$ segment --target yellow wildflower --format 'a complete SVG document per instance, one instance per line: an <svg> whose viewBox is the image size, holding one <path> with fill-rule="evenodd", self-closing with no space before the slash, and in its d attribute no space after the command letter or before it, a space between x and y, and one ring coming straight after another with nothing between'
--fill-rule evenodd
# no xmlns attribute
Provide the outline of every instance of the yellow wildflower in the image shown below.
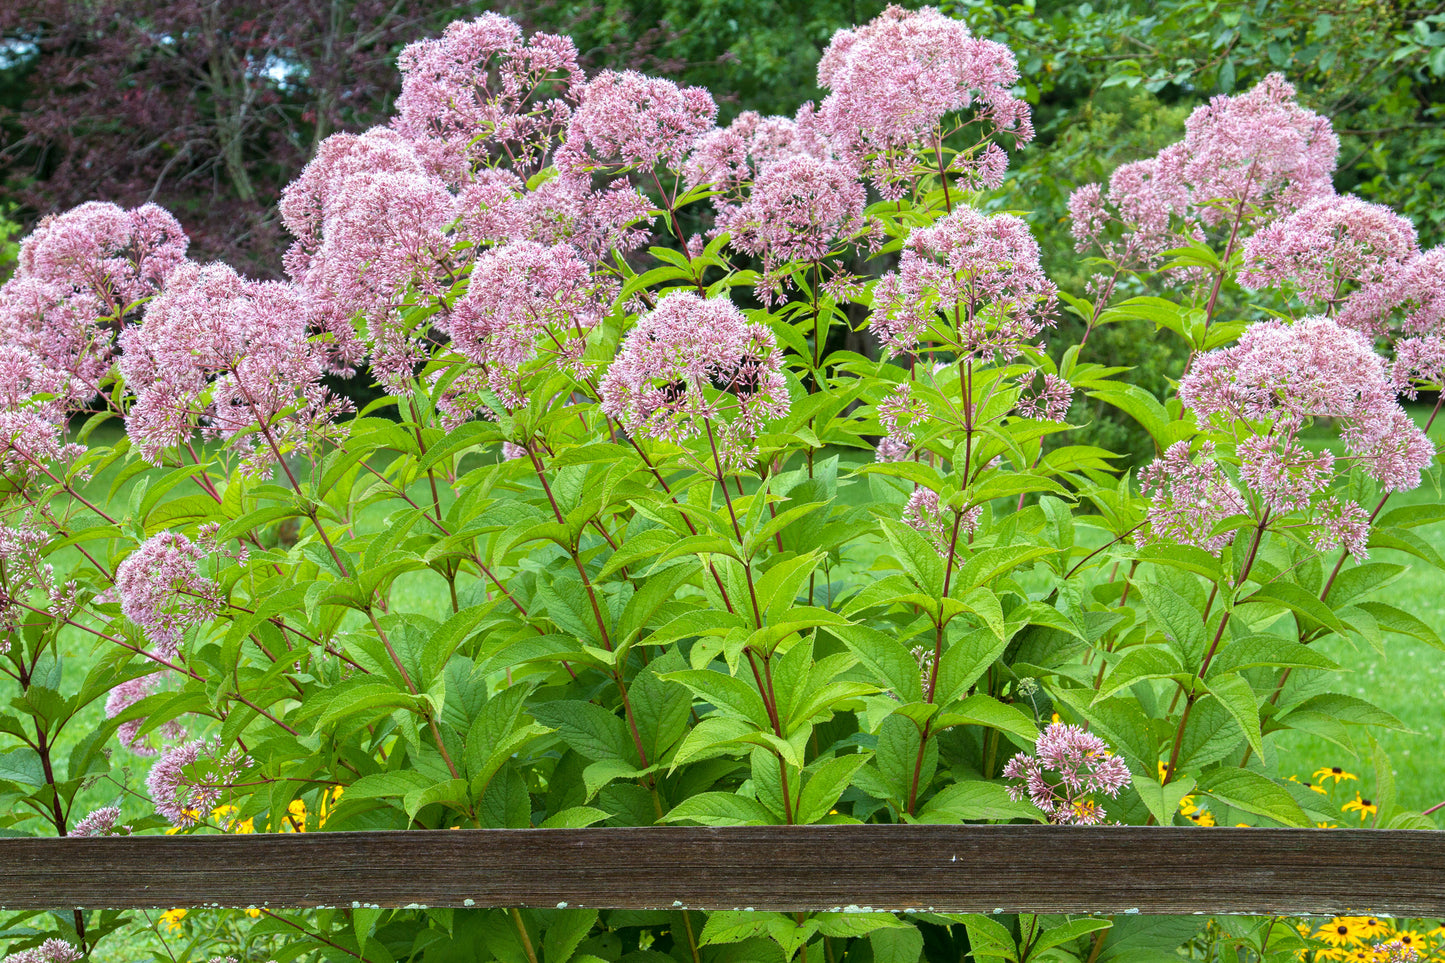
<svg viewBox="0 0 1445 963"><path fill-rule="evenodd" d="M244 911L247 916L251 918L259 918L261 914L261 909L254 907L247 907Z"/></svg>
<svg viewBox="0 0 1445 963"><path fill-rule="evenodd" d="M1396 930L1390 937L1391 940L1399 941L1407 947L1420 952L1425 945L1425 937L1417 931L1411 930Z"/></svg>
<svg viewBox="0 0 1445 963"><path fill-rule="evenodd" d="M1315 938L1326 942L1333 946L1354 945L1360 943L1359 918L1355 917L1335 917L1325 924L1321 925L1315 934Z"/></svg>
<svg viewBox="0 0 1445 963"><path fill-rule="evenodd" d="M1324 821L1326 822L1317 822L1317 828L1338 828L1338 824L1330 822Z"/></svg>
<svg viewBox="0 0 1445 963"><path fill-rule="evenodd" d="M1358 776L1347 772L1340 767L1324 767L1318 770L1313 773L1313 778L1323 783L1326 780L1333 780L1336 784L1343 780L1358 780Z"/></svg>
<svg viewBox="0 0 1445 963"><path fill-rule="evenodd" d="M287 808L288 818L283 822L282 831L292 830L298 832L305 832L308 813L304 800L297 799L292 801Z"/></svg>
<svg viewBox="0 0 1445 963"><path fill-rule="evenodd" d="M1315 950L1315 959L1316 963L1323 961L1327 963L1336 963L1336 961L1342 961L1346 958L1346 953L1343 949L1334 947L1326 947Z"/></svg>
<svg viewBox="0 0 1445 963"><path fill-rule="evenodd" d="M1214 826L1217 824L1215 818L1212 813L1206 810L1197 811L1195 815L1185 815L1194 823L1201 826Z"/></svg>
<svg viewBox="0 0 1445 963"><path fill-rule="evenodd" d="M182 925L181 921L187 914L187 910L183 908L179 908L169 910L161 914L159 922L167 927L171 933L175 933L179 931Z"/></svg>
<svg viewBox="0 0 1445 963"><path fill-rule="evenodd" d="M1359 812L1362 823L1370 816L1378 813L1378 807L1370 800L1362 798L1359 792L1356 792L1354 800L1346 803L1341 807L1342 811L1347 812L1355 811Z"/></svg>
<svg viewBox="0 0 1445 963"><path fill-rule="evenodd" d="M1390 931L1390 926L1376 917L1358 917L1360 928L1360 935L1366 939L1372 939L1384 935Z"/></svg>

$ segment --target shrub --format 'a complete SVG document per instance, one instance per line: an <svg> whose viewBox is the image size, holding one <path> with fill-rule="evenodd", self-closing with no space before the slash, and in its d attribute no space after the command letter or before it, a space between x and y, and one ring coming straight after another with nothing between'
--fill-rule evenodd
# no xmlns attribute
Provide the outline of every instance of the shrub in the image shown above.
<svg viewBox="0 0 1445 963"><path fill-rule="evenodd" d="M1366 559L1378 548L1445 563L1412 529L1442 516L1435 503L1388 504L1437 470L1435 448L1399 401L1442 381L1438 252L1420 253L1408 221L1332 190L1336 137L1279 76L1193 112L1184 139L1072 196L1072 228L1092 277L1081 297L1054 287L1025 216L1005 211L1008 157L1033 136L1011 51L934 12L895 9L835 37L818 70L828 96L791 118L746 116L719 130L710 93L625 71L583 76L571 43L488 14L407 48L394 124L328 139L282 200L290 280L264 283L189 258L182 227L160 208L91 203L41 223L0 295L4 329L0 610L13 699L4 710L4 830L27 834L985 821L1265 824L1299 826L1340 818L1338 806L1270 769L1268 735L1302 729L1354 748L1353 726L1399 724L1383 710L1330 689L1340 667L1310 645L1328 636L1440 640L1420 619L1373 597L1403 566ZM917 958L991 948L1020 961L1043 945L1085 956L1229 940L1271 959L1315 951L1280 920L1144 932L1024 917L689 913L326 911L285 917L265 910L247 940L299 929L319 938L282 951L348 955L575 959ZM1110 324L1180 339L1189 365L1161 396L1088 358L1093 332ZM1136 481L1108 450L1068 442L1075 397L1115 406L1147 431L1157 455ZM17 944L46 958L92 948L121 917L76 911ZM360 368L386 395L355 413L322 382ZM881 361L838 348L830 333L859 325L883 346ZM1433 827L1382 793L1371 813L1380 826ZM1076 316L1083 335L1056 356L1044 349L1062 311ZM1268 305L1236 318L1242 284ZM681 237L681 211L712 229ZM1336 425L1339 442L1321 446L1315 423Z"/></svg>

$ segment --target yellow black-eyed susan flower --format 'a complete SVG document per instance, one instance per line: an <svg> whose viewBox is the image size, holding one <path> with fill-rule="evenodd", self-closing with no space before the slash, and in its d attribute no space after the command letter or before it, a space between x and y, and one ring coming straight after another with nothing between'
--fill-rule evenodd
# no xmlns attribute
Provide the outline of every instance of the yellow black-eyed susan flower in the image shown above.
<svg viewBox="0 0 1445 963"><path fill-rule="evenodd" d="M1333 780L1336 784L1343 780L1358 780L1358 776L1350 773L1337 766L1319 768L1313 774L1313 778L1322 783L1328 780Z"/></svg>
<svg viewBox="0 0 1445 963"><path fill-rule="evenodd" d="M187 914L187 910L183 908L175 908L167 911L161 914L159 924L166 926L171 933L179 932L182 926L182 920Z"/></svg>
<svg viewBox="0 0 1445 963"><path fill-rule="evenodd" d="M1373 939L1384 935L1390 932L1390 925L1376 917L1358 917L1361 936L1366 939Z"/></svg>
<svg viewBox="0 0 1445 963"><path fill-rule="evenodd" d="M1352 946L1360 942L1360 937L1357 918L1349 917L1335 917L1328 922L1320 926L1315 933L1315 938L1324 941L1332 946Z"/></svg>
<svg viewBox="0 0 1445 963"><path fill-rule="evenodd" d="M1364 798L1356 791L1355 799L1344 804L1341 808L1343 812L1358 812L1362 823L1370 816L1378 813L1378 807L1370 800Z"/></svg>

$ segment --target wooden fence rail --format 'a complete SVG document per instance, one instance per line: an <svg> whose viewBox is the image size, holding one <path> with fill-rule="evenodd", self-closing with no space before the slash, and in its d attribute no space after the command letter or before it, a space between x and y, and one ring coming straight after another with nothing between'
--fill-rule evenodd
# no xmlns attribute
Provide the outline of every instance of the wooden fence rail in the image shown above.
<svg viewBox="0 0 1445 963"><path fill-rule="evenodd" d="M847 908L952 912L1337 914L1356 911L1403 917L1445 916L1445 831L1005 826L842 826L706 828L681 827L373 832L229 836L0 839L0 907L10 909L182 907L469 906L819 910Z"/></svg>

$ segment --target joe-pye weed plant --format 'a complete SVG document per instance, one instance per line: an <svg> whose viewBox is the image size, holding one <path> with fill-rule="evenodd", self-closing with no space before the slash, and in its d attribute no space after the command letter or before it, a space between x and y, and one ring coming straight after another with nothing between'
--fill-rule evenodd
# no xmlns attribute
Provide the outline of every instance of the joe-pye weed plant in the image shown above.
<svg viewBox="0 0 1445 963"><path fill-rule="evenodd" d="M1373 598L1404 566L1369 559L1380 548L1445 568L1414 528L1443 517L1436 503L1391 507L1391 494L1439 481L1435 449L1399 401L1440 387L1445 359L1445 253L1419 251L1413 226L1387 209L1333 193L1337 138L1279 76L1195 111L1180 142L1074 194L1072 228L1095 277L1081 297L1055 289L1005 170L1034 135L1012 51L931 10L896 9L834 37L818 68L827 97L790 118L747 115L719 129L710 92L628 72L584 76L572 44L489 14L406 48L393 123L328 139L284 196L286 282L260 282L187 258L184 228L161 208L91 203L41 222L0 294L0 617L7 700L0 714L3 831L23 836L440 828L1006 822L1185 824L1182 799L1234 824L1310 826L1339 812L1271 769L1270 734L1302 729L1363 755L1377 775L1374 826L1434 827L1394 803L1390 765L1360 726L1399 726L1385 711L1334 690L1341 667L1311 646L1333 633L1381 647L1395 632L1442 644L1418 617ZM1200 940L1285 962L1306 944L1279 919L1158 927L1131 920L875 913L600 912L592 908L275 911L259 903L214 931L192 926L181 954L391 960L616 961L1038 959L1105 961ZM1189 364L1164 398L1090 359L1089 333L1109 323L1188 343ZM86 955L130 918L112 911L13 916L15 958L56 963ZM1082 395L1116 407L1148 429L1158 456L1135 476L1114 453L1072 440L1071 402ZM325 386L328 376L365 371L386 394L359 412ZM1085 322L1080 344L1047 342L1062 311ZM84 676L58 655L81 640L97 654ZM78 737L76 716L103 699L107 722ZM877 341L877 359L843 348L850 328ZM1337 447L1310 444L1306 429L1336 425Z"/></svg>

